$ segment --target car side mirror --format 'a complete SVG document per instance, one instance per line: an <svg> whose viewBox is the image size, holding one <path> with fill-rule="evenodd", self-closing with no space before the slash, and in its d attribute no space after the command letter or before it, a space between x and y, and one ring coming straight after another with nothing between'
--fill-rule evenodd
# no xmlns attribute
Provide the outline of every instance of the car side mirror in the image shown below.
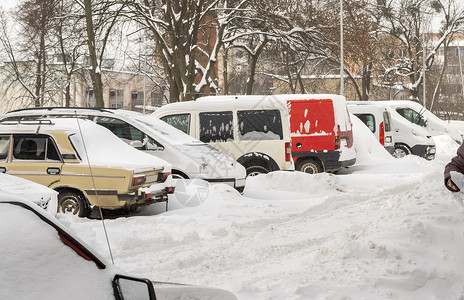
<svg viewBox="0 0 464 300"><path fill-rule="evenodd" d="M113 288L116 300L156 300L156 297L153 285L151 281L147 279L139 278L116 274L113 280Z"/></svg>
<svg viewBox="0 0 464 300"><path fill-rule="evenodd" d="M130 144L130 146L135 147L133 148L140 149L144 147L142 146L144 146L142 142L138 140L134 140L136 141L131 141Z"/></svg>
<svg viewBox="0 0 464 300"><path fill-rule="evenodd" d="M427 126L427 120L423 118L421 118L420 121L420 126L425 127Z"/></svg>

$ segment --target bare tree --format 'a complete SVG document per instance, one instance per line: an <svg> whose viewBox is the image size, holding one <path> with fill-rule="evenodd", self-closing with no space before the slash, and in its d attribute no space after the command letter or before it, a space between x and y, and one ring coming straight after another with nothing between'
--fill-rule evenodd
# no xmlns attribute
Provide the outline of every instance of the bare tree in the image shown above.
<svg viewBox="0 0 464 300"><path fill-rule="evenodd" d="M187 100L195 98L205 93L214 93L218 90L217 83L216 64L219 51L223 43L223 37L229 24L241 10L245 8L249 0L226 1L222 0L183 0L179 1L163 0L137 0L131 2L132 17L152 33L166 75L169 81L171 100Z"/></svg>
<svg viewBox="0 0 464 300"><path fill-rule="evenodd" d="M464 19L464 13L463 9L456 6L449 6L445 3L451 4L451 1L431 0L377 0L378 7L381 11L385 24L382 32L386 34L394 41L393 43L399 51L389 56L391 66L385 69L385 73L393 73L398 77L406 80L403 84L403 88L409 91L413 100L419 101L420 92L420 88L424 81L423 75L430 69L434 62L437 51L454 33L458 31ZM424 50L423 36L426 32L426 26L429 20L428 16L437 14L444 14L448 16L446 21L437 40L432 43L433 44L425 56L425 63L423 62ZM452 13L448 10L452 7Z"/></svg>
<svg viewBox="0 0 464 300"><path fill-rule="evenodd" d="M86 25L88 53L90 64L90 75L93 87L93 93L95 97L96 107L104 107L103 92L103 85L101 69L102 69L102 62L105 56L109 40L113 32L114 27L119 23L121 14L129 1L103 1L81 0L75 0L83 11Z"/></svg>

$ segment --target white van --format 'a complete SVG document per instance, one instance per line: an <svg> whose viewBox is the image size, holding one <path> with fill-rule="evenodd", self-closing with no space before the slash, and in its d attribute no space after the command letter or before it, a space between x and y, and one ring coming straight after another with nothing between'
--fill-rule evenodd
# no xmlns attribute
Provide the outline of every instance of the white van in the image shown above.
<svg viewBox="0 0 464 300"><path fill-rule="evenodd" d="M127 143L145 152L161 158L171 163L173 178L179 178L192 179L197 178L205 180L211 183L224 183L236 188L240 192L244 191L246 172L244 167L231 158L212 147L182 132L160 120L152 116L126 110L112 109L68 108L37 108L13 111L5 114L0 119L7 120L13 120L43 117L69 117L76 116L88 118L105 127Z"/></svg>
<svg viewBox="0 0 464 300"><path fill-rule="evenodd" d="M372 132L379 142L390 154L394 153L395 149L391 124L391 116L388 108L384 105L369 101L348 101L347 104L348 110L361 120Z"/></svg>
<svg viewBox="0 0 464 300"><path fill-rule="evenodd" d="M202 141L211 145L235 159L246 168L247 175L255 175L277 170L294 170L291 152L291 145L289 117L287 108L285 103L271 96L245 98L237 97L231 102L229 98L213 97L200 98L195 101L181 102L168 104L156 110L153 115L186 133Z"/></svg>
<svg viewBox="0 0 464 300"><path fill-rule="evenodd" d="M409 121L424 128L428 131L430 135L434 136L441 135L448 135L452 137L457 143L462 144L462 136L455 127L451 124L442 120L419 103L413 101L401 100L390 100L388 101L375 101L380 103L380 102L393 108L402 116Z"/></svg>
<svg viewBox="0 0 464 300"><path fill-rule="evenodd" d="M424 158L428 160L434 159L436 150L435 143L431 136L424 128L409 121L399 114L396 110L389 106L387 106L391 116L391 122L395 151L393 154L394 157L400 158L410 154L416 155Z"/></svg>

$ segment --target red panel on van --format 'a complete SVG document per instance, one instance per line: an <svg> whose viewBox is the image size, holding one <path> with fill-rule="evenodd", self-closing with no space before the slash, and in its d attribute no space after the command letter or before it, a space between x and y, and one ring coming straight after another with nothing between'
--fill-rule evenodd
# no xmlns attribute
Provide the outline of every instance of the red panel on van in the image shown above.
<svg viewBox="0 0 464 300"><path fill-rule="evenodd" d="M331 99L321 99L319 100L309 99L307 100L291 100L287 102L290 115L290 124L292 143L292 152L325 151L323 150L331 151L335 150L335 141L338 129L335 124L334 115L334 107Z"/></svg>

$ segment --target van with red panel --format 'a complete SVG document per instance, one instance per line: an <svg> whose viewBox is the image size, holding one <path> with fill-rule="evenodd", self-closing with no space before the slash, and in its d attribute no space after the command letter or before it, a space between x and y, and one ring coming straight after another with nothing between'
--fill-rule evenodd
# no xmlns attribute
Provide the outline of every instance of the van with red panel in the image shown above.
<svg viewBox="0 0 464 300"><path fill-rule="evenodd" d="M356 156L353 144L352 124L347 109L345 97L337 95L303 95L278 95L279 98L286 102L289 111L292 146L292 155L295 165L296 170L308 173L330 172L334 172L343 167L347 167L353 165L356 160Z"/></svg>
<svg viewBox="0 0 464 300"><path fill-rule="evenodd" d="M173 126L216 147L234 158L245 166L248 176L278 170L287 170L292 169L294 163L296 170L309 173L332 172L354 164L356 159L351 124L344 97L336 95L317 95L290 94L286 95L231 95L202 97L194 101L168 104L155 111L154 115ZM230 138L223 140L216 140L212 144L210 138L204 139L201 132L221 132L218 128L230 128ZM219 122L214 121L202 122L201 118L205 113L217 115L221 114ZM227 118L226 113L230 111L230 123L224 122ZM258 163L264 159L272 163ZM280 132L275 138L273 132ZM185 116L185 120L180 121L180 117ZM246 118L239 116L246 113ZM221 136L227 136L224 132Z"/></svg>

